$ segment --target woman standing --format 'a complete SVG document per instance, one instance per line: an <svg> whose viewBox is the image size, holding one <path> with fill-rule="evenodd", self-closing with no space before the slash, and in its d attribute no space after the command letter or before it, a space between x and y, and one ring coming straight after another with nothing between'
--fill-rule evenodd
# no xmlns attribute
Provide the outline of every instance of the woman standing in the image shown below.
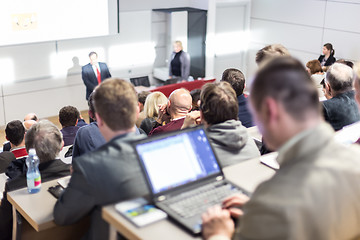
<svg viewBox="0 0 360 240"><path fill-rule="evenodd" d="M318 59L322 67L327 67L333 64L336 60L335 56L334 58L335 51L331 43L325 43L322 50L323 55L320 55Z"/></svg>
<svg viewBox="0 0 360 240"><path fill-rule="evenodd" d="M169 78L179 77L182 81L183 80L187 81L189 77L190 73L190 58L189 54L183 51L182 41L175 41L173 46L174 50L172 54L171 55L171 60L169 70Z"/></svg>

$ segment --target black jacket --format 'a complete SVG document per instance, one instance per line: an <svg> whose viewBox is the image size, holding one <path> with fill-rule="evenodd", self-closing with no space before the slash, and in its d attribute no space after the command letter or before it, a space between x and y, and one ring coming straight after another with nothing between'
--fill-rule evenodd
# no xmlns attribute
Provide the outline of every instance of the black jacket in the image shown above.
<svg viewBox="0 0 360 240"><path fill-rule="evenodd" d="M325 66L329 66L336 62L336 58L332 55L331 54L325 63L324 67ZM325 56L326 55L320 55L318 59L320 62L321 63Z"/></svg>
<svg viewBox="0 0 360 240"><path fill-rule="evenodd" d="M148 190L138 161L133 148L130 142L143 137L132 132L114 138L110 141L96 150L82 155L72 161L73 172L68 186L58 200L54 209L54 222L60 225L67 225L72 224L89 215L91 216L91 224L88 232L84 239L108 239L109 225L102 219L101 212L102 206L115 203L148 194Z"/></svg>

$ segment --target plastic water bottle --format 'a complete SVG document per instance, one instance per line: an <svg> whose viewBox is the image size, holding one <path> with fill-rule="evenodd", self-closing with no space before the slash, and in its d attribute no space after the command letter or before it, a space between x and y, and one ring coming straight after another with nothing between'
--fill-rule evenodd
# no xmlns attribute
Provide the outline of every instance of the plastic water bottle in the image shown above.
<svg viewBox="0 0 360 240"><path fill-rule="evenodd" d="M40 172L38 167L39 165L39 160L36 154L36 153L35 149L30 149L26 160L27 170L27 175L26 173L27 179L27 188L29 193L36 193L40 191L41 187L41 177Z"/></svg>

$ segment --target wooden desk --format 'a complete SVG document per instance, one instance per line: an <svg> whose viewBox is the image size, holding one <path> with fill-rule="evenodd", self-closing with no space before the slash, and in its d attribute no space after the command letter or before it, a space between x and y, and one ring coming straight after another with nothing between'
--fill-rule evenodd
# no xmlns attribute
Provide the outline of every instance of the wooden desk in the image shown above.
<svg viewBox="0 0 360 240"><path fill-rule="evenodd" d="M116 231L117 231L129 239L170 239L174 240L179 239L202 239L199 237L195 238L168 219L165 219L147 226L140 228L138 228L132 224L116 211L114 205L103 207L102 213L103 219L110 224L110 239L116 239ZM257 185L273 176L275 172L274 170L260 163L259 157L255 159L250 160L224 168L223 170L226 177L228 179L237 185L242 187L249 192L253 192Z"/></svg>
<svg viewBox="0 0 360 240"><path fill-rule="evenodd" d="M29 194L26 187L21 189L9 192L7 194L8 201L13 205L13 239L16 239L16 226L17 216L16 211L18 211L21 215L29 224L33 228L29 228L25 222L25 226L26 232L22 231L22 239L74 239L79 239L88 226L88 221L81 221L77 224L69 226L59 226L55 224L53 216L53 209L57 199L54 197L47 191L49 187L57 185L58 179L42 183L42 186L40 192L35 194ZM66 176L65 178L70 178L70 176Z"/></svg>
<svg viewBox="0 0 360 240"><path fill-rule="evenodd" d="M8 200L13 206L28 222L36 231L40 231L56 226L56 225L53 221L53 208L57 200L57 199L50 194L47 190L51 186L57 185L57 180L52 180L54 181L49 181L42 184L40 192L35 194L29 194L26 187L18 190L7 193Z"/></svg>

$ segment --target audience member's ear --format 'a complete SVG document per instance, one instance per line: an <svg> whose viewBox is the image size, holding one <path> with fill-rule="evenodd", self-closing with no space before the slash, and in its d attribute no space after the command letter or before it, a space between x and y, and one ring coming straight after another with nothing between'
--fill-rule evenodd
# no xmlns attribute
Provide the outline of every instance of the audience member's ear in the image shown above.
<svg viewBox="0 0 360 240"><path fill-rule="evenodd" d="M96 111L95 115L97 122L97 123L99 127L104 125L104 123L102 119L98 114Z"/></svg>
<svg viewBox="0 0 360 240"><path fill-rule="evenodd" d="M325 82L325 88L327 92L331 97L332 95L332 91L331 87L329 83Z"/></svg>
<svg viewBox="0 0 360 240"><path fill-rule="evenodd" d="M141 105L140 101L139 103L138 101L137 110L137 114L140 113Z"/></svg>
<svg viewBox="0 0 360 240"><path fill-rule="evenodd" d="M90 110L88 110L88 114L91 119L96 120L96 117L95 117L93 112Z"/></svg>
<svg viewBox="0 0 360 240"><path fill-rule="evenodd" d="M136 119L140 118L139 117L140 109L140 103L138 103L137 108L136 115Z"/></svg>

